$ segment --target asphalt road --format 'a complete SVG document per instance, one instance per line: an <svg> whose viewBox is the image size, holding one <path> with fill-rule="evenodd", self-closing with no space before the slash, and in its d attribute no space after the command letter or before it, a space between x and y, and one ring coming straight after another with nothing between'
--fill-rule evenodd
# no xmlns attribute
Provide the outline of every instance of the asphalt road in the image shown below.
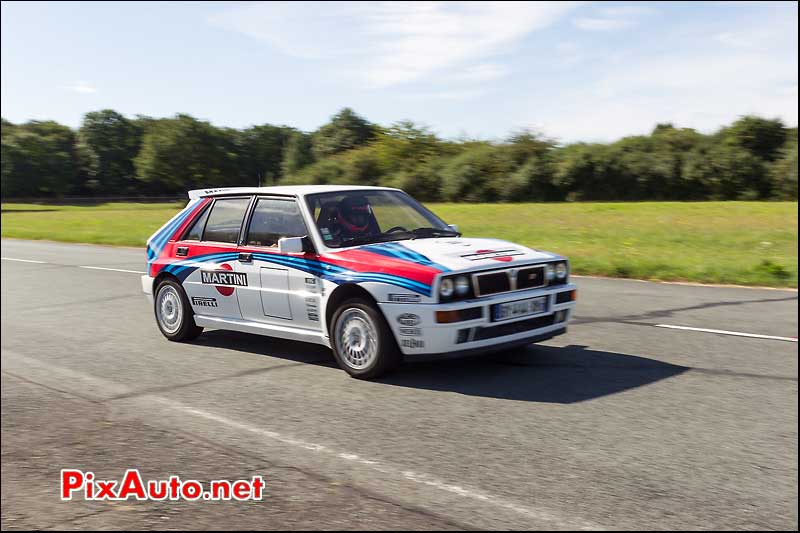
<svg viewBox="0 0 800 533"><path fill-rule="evenodd" d="M2 528L315 528L328 529L451 528L796 529L798 525L798 293L790 291L710 287L580 278L577 317L568 334L537 346L496 357L405 364L398 373L377 382L357 381L336 368L327 349L237 333L210 331L191 344L168 343L159 333L134 271L144 271L144 250L3 240L2 255ZM61 502L58 497L60 468L90 469L100 478L120 478L125 469L137 467L146 478L240 479L262 474L268 485L262 502ZM656 324L722 330L785 338L757 338L660 327Z"/></svg>

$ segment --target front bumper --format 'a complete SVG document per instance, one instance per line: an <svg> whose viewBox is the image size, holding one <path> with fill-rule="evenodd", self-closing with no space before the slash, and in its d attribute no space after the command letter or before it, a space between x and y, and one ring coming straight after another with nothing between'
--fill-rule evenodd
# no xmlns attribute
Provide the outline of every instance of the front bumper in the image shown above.
<svg viewBox="0 0 800 533"><path fill-rule="evenodd" d="M557 304L556 295L576 290L574 283L545 288L516 291L499 295L446 304L423 304L379 303L403 354L408 355L450 355L454 353L476 353L543 340L565 332L575 304L574 300ZM548 299L545 311L539 314L501 321L492 321L490 310L492 305L545 295ZM436 311L453 311L477 307L483 309L479 318L451 323L436 323Z"/></svg>

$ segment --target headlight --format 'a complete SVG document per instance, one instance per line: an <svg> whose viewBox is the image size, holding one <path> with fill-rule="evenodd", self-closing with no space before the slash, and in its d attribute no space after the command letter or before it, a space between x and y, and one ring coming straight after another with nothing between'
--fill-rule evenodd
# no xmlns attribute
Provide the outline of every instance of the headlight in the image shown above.
<svg viewBox="0 0 800 533"><path fill-rule="evenodd" d="M548 281L552 281L555 277L555 267L551 264L546 264L545 267L545 279Z"/></svg>
<svg viewBox="0 0 800 533"><path fill-rule="evenodd" d="M467 294L470 290L471 286L470 287L470 282L467 276L458 276L455 280L455 291L458 296L463 296Z"/></svg>
<svg viewBox="0 0 800 533"><path fill-rule="evenodd" d="M555 272L557 279L562 280L566 278L568 269L565 262L560 262L555 264Z"/></svg>
<svg viewBox="0 0 800 533"><path fill-rule="evenodd" d="M472 283L469 275L452 275L441 279L439 286L439 297L440 301L445 301L464 300L474 297Z"/></svg>
<svg viewBox="0 0 800 533"><path fill-rule="evenodd" d="M450 278L446 278L441 281L439 289L439 293L441 297L448 298L452 296L454 291L454 281Z"/></svg>

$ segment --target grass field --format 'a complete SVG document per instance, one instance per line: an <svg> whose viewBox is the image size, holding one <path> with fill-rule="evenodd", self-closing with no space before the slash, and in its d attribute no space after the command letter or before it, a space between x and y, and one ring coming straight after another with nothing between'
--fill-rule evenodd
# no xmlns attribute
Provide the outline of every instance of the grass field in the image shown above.
<svg viewBox="0 0 800 533"><path fill-rule="evenodd" d="M700 203L646 202L637 203L485 204L429 204L430 208L448 222L456 224L466 236L496 237L563 254L571 258L574 273L636 278L787 287L798 287L798 204L794 202L706 202ZM142 204L120 203L95 206L53 206L22 204L2 204L2 237L139 246L183 204Z"/></svg>

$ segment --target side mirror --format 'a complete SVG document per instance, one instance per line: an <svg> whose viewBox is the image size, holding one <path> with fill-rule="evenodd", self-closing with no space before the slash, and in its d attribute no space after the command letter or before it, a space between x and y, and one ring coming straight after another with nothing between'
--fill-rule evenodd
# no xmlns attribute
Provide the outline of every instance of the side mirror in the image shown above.
<svg viewBox="0 0 800 533"><path fill-rule="evenodd" d="M284 237L279 239L278 243L279 253L287 253L291 254L296 253L303 253L305 250L305 237Z"/></svg>
<svg viewBox="0 0 800 533"><path fill-rule="evenodd" d="M458 226L454 224L448 224L448 227L452 230L456 232L458 232Z"/></svg>

